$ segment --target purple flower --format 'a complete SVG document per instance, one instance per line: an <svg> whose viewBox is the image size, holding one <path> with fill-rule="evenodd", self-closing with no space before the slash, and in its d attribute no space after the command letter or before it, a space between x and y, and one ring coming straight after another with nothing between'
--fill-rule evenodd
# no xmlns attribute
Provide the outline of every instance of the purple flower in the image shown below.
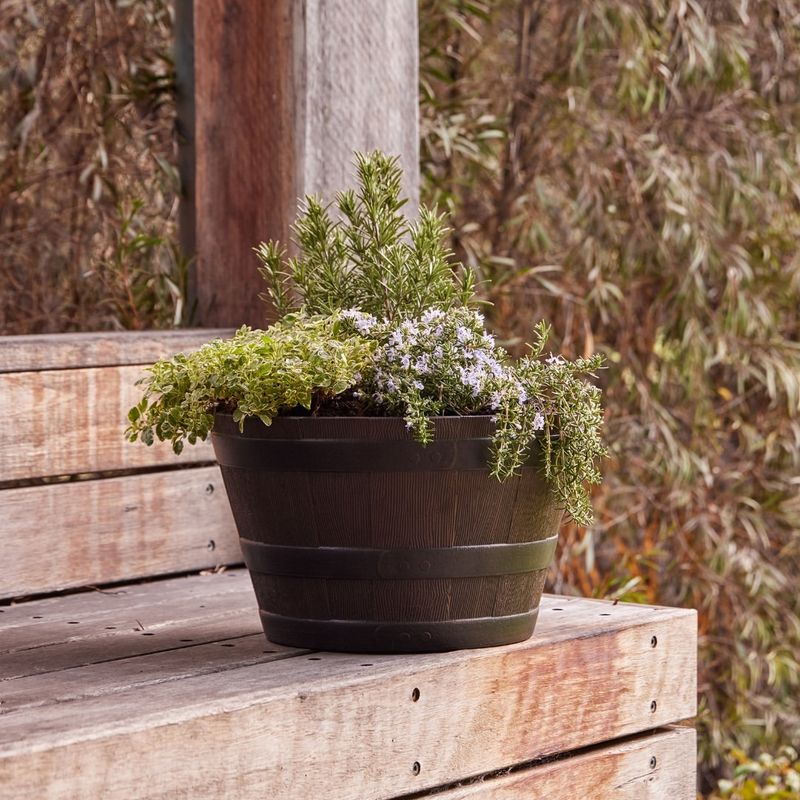
<svg viewBox="0 0 800 800"><path fill-rule="evenodd" d="M473 337L473 333L466 327L462 325L458 325L456 332L458 341L463 344L467 344L471 341Z"/></svg>
<svg viewBox="0 0 800 800"><path fill-rule="evenodd" d="M441 310L434 308L430 308L424 312L421 318L423 323L428 324L434 321L442 318L444 314Z"/></svg>
<svg viewBox="0 0 800 800"><path fill-rule="evenodd" d="M342 317L353 321L357 330L363 335L369 333L372 328L377 324L377 320L373 316L361 311L357 309L348 309L342 312Z"/></svg>

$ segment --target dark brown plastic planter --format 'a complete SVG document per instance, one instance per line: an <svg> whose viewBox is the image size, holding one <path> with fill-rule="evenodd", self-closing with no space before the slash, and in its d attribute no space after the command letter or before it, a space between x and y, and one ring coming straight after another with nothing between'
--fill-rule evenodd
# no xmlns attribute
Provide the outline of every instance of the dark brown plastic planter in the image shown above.
<svg viewBox="0 0 800 800"><path fill-rule="evenodd" d="M561 513L535 463L536 453L518 476L501 483L488 475L487 464L492 426L489 417L444 417L435 419L435 440L426 448L413 441L402 419L355 417L282 417L267 426L250 418L242 434L228 414L217 414L212 438L254 586L265 633L272 642L298 647L357 652L427 652L498 645L526 640L533 631L547 568L552 560Z"/></svg>

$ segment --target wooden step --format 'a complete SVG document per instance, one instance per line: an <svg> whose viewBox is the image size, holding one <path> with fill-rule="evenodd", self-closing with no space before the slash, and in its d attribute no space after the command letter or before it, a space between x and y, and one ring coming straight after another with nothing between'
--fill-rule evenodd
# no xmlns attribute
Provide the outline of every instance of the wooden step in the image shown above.
<svg viewBox="0 0 800 800"><path fill-rule="evenodd" d="M338 800L396 797L472 780L508 768L519 768L513 775L485 779L479 794L478 783L448 790L444 798L537 796L530 781L573 768L586 786L610 787L635 777L649 791L576 796L691 799L694 779L693 732L665 732L627 742L608 743L694 716L696 689L696 612L545 595L536 633L529 642L506 647L419 656L387 656L317 653L273 646L263 638L248 576L241 569L0 607L0 796L19 800L75 798L334 798ZM560 761L520 768L529 762L560 754ZM607 783L586 776L602 774Z"/></svg>

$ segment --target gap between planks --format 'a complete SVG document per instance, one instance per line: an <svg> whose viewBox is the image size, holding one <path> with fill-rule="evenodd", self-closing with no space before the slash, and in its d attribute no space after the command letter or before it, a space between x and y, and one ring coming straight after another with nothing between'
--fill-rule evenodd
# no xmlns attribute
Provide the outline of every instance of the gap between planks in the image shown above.
<svg viewBox="0 0 800 800"><path fill-rule="evenodd" d="M482 775L470 781L405 795L395 800L421 800L429 797L435 800L527 800L533 797L564 797L568 786L569 797L584 800L691 800L696 797L696 733L693 728L673 726L622 739L610 744L602 744L550 758L518 765L493 774Z"/></svg>

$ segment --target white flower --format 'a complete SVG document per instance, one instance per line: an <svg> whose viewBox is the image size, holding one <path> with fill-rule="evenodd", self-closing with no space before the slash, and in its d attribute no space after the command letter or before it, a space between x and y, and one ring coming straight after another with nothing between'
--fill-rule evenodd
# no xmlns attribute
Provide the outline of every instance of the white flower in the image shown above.
<svg viewBox="0 0 800 800"><path fill-rule="evenodd" d="M474 397L478 396L483 387L485 376L481 368L474 366L470 366L465 368L463 366L459 371L462 384L466 387L472 389L472 393Z"/></svg>
<svg viewBox="0 0 800 800"><path fill-rule="evenodd" d="M545 418L541 412L537 412L534 418L533 423L533 430L543 430L545 426Z"/></svg>
<svg viewBox="0 0 800 800"><path fill-rule="evenodd" d="M420 381L419 380L415 380L412 384L413 387L419 390L421 390L424 388L424 384Z"/></svg>
<svg viewBox="0 0 800 800"><path fill-rule="evenodd" d="M546 360L547 363L551 365L556 365L560 366L566 363L565 359L560 355L555 355L551 353L551 354Z"/></svg>

